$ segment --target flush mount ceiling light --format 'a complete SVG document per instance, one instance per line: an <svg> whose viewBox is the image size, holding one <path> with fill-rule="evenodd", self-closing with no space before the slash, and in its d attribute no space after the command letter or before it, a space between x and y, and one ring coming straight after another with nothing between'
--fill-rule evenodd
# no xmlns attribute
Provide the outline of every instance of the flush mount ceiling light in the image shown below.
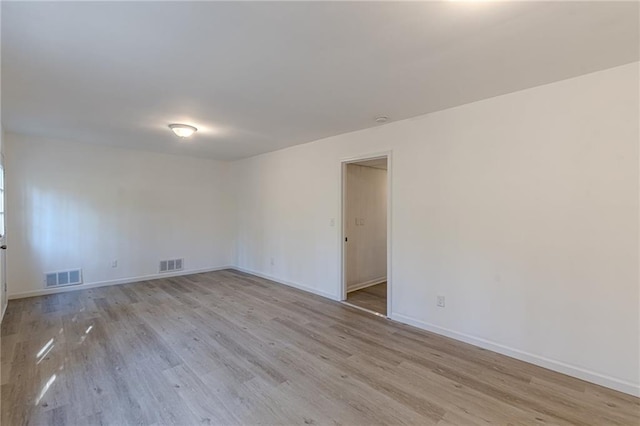
<svg viewBox="0 0 640 426"><path fill-rule="evenodd" d="M375 122L380 123L386 123L384 122L388 121L388 117L384 116L379 116L375 118Z"/></svg>
<svg viewBox="0 0 640 426"><path fill-rule="evenodd" d="M197 131L196 127L184 124L170 124L168 127L179 137L183 138L187 138L191 136Z"/></svg>

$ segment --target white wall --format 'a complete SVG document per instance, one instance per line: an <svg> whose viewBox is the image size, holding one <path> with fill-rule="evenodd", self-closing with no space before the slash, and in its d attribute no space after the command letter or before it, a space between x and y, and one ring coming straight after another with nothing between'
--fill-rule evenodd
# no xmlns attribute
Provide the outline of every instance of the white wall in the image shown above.
<svg viewBox="0 0 640 426"><path fill-rule="evenodd" d="M185 270L194 271L226 266L232 264L233 230L230 225L234 207L227 180L229 164L223 162L63 142L6 134L6 158L8 240L7 260L10 297L37 293L44 288L43 272L82 267L85 285L114 281L119 282L158 274L158 260L185 257ZM110 267L113 260L118 260L118 268Z"/></svg>
<svg viewBox="0 0 640 426"><path fill-rule="evenodd" d="M340 226L330 227L330 218L340 219L340 159L392 150L392 310L393 318L631 393L640 394L638 235L639 63L635 63L363 131L346 134L244 160L234 163L238 194L238 237L237 266L332 298L340 298ZM436 295L446 296L446 308L436 308Z"/></svg>
<svg viewBox="0 0 640 426"><path fill-rule="evenodd" d="M344 222L345 234L348 238L345 247L345 272L347 291L351 291L385 281L387 273L387 174L386 170L352 164L347 164L345 181L345 215Z"/></svg>

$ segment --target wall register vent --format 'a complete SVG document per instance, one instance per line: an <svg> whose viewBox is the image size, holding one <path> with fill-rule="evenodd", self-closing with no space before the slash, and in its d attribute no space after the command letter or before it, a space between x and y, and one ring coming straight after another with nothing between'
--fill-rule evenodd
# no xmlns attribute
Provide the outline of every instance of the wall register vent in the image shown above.
<svg viewBox="0 0 640 426"><path fill-rule="evenodd" d="M164 260L160 261L159 273L163 273L170 272L179 271L183 270L183 259L174 259L170 260Z"/></svg>
<svg viewBox="0 0 640 426"><path fill-rule="evenodd" d="M82 283L82 269L74 269L72 270L62 271L45 273L45 285L47 288L51 287L55 287L73 285L77 285Z"/></svg>

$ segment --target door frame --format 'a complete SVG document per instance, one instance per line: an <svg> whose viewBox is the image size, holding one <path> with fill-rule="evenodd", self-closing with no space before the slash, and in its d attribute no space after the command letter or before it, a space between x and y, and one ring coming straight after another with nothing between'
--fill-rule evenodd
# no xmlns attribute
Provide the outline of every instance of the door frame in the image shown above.
<svg viewBox="0 0 640 426"><path fill-rule="evenodd" d="M387 247L387 309L386 318L392 317L392 283L393 279L392 270L392 166L392 150L365 154L344 158L340 160L340 171L341 175L340 184L340 231L339 235L340 253L340 301L346 301L347 297L346 268L345 231L346 233L346 177L347 165L358 162L383 158L387 158L387 239L386 243Z"/></svg>

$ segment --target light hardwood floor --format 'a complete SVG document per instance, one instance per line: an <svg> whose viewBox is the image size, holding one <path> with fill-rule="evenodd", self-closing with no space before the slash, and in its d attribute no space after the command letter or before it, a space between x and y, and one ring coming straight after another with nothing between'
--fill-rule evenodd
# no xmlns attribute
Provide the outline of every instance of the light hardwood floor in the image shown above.
<svg viewBox="0 0 640 426"><path fill-rule="evenodd" d="M639 399L446 338L401 325L331 301L249 275L230 270L11 301L2 326L2 425L45 424L67 425L208 424L334 424L356 425L395 424L556 424L637 425L640 421Z"/></svg>
<svg viewBox="0 0 640 426"><path fill-rule="evenodd" d="M383 315L387 315L387 283L385 282L348 293L347 296L347 302L362 308L364 308Z"/></svg>

